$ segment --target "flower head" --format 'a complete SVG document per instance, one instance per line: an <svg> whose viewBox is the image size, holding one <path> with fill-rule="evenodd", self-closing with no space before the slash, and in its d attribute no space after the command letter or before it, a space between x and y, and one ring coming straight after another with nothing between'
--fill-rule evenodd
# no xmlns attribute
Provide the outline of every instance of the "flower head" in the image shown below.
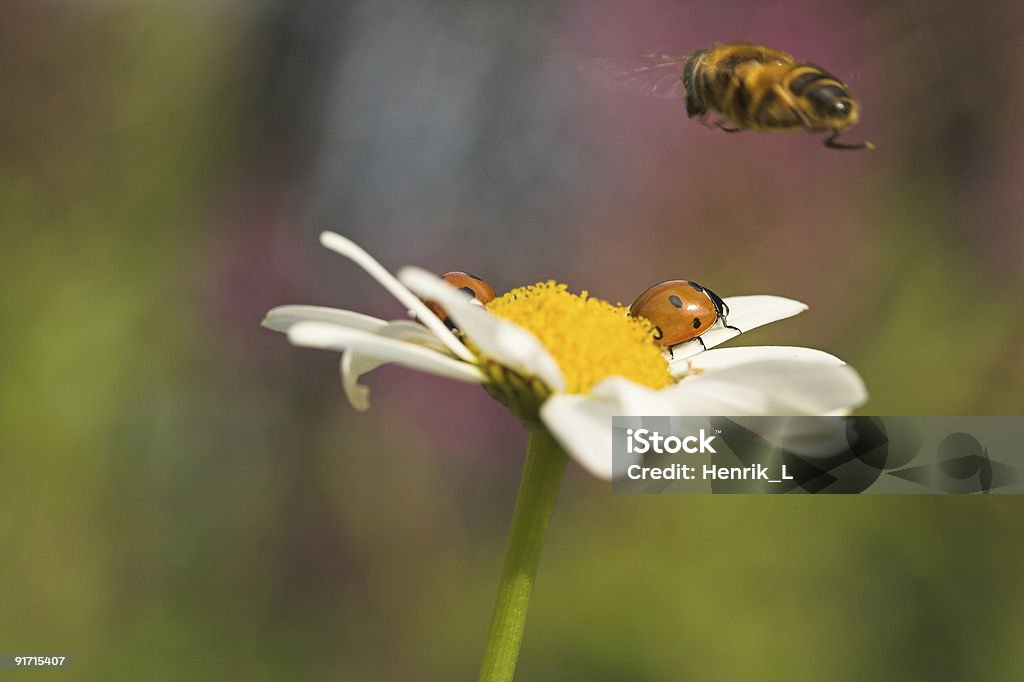
<svg viewBox="0 0 1024 682"><path fill-rule="evenodd" d="M716 324L697 339L675 347L670 355L658 346L646 321L628 316L626 308L567 290L566 285L548 282L517 288L481 306L473 303L467 294L422 269L406 267L395 278L365 251L340 235L327 232L320 236L324 246L353 260L405 305L415 320L388 321L349 311L310 306L283 306L269 311L263 325L286 333L293 344L340 352L343 389L354 407L363 411L369 407L369 390L358 382L361 376L384 364L393 363L466 382L482 384L488 392L532 427L543 427L588 471L603 478L613 478L611 417L618 415L813 415L845 413L865 401L867 394L857 373L840 360L822 351L795 347L754 347L708 350L747 330L806 311L803 303L775 296L726 297L730 325ZM445 310L459 331L458 337L422 301L430 299Z"/></svg>
<svg viewBox="0 0 1024 682"><path fill-rule="evenodd" d="M622 376L640 385L657 389L673 384L668 362L661 348L656 345L650 325L646 321L629 316L627 308L589 297L586 291L578 295L568 292L566 285L549 281L515 289L487 304L488 311L531 332L550 353L564 376L566 393L587 393L602 380L612 376Z"/></svg>

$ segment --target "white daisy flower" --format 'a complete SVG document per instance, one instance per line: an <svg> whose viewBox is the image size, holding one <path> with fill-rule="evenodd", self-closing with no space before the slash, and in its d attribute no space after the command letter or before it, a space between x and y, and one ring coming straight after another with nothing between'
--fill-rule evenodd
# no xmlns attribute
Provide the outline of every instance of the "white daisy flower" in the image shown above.
<svg viewBox="0 0 1024 682"><path fill-rule="evenodd" d="M606 480L620 473L613 469L611 417L619 415L691 415L695 416L822 415L844 414L863 403L868 395L857 372L829 353L807 348L762 346L709 350L745 331L804 312L808 306L790 299L765 295L727 297L729 329L720 320L700 338L675 347L670 355L656 343L645 320L629 317L626 308L567 291L565 286L549 282L518 288L482 306L434 274L410 266L399 271L397 279L355 243L335 233L324 232L320 243L358 264L404 305L416 320L387 321L356 312L312 306L290 305L269 310L263 325L286 334L294 345L342 352L341 372L344 391L356 410L369 408L369 390L359 382L363 375L384 364L391 363L482 386L532 428L542 427L587 471ZM446 311L460 333L457 337L422 301L433 300Z"/></svg>

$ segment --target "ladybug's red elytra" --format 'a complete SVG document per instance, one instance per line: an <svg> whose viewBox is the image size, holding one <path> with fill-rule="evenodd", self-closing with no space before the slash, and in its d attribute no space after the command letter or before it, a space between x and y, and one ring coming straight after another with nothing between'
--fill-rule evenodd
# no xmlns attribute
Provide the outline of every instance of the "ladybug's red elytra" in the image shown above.
<svg viewBox="0 0 1024 682"><path fill-rule="evenodd" d="M668 280L656 284L640 294L630 307L629 312L631 316L644 318L654 324L656 342L671 351L673 347L696 338L704 346L701 336L720 319L726 328L741 330L728 324L727 319L729 312L728 305L717 294L695 282L684 280Z"/></svg>
<svg viewBox="0 0 1024 682"><path fill-rule="evenodd" d="M483 306L497 297L492 287L483 280L475 275L461 271L451 271L442 275L441 279L447 283L466 292L472 299ZM429 309L450 329L454 330L455 326L443 308L434 301L425 301Z"/></svg>

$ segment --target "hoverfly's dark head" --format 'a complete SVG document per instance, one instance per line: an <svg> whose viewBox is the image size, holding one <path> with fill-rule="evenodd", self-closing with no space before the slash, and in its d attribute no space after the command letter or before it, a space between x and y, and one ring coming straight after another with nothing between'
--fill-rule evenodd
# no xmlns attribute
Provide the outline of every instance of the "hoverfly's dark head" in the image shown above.
<svg viewBox="0 0 1024 682"><path fill-rule="evenodd" d="M805 95L821 121L828 123L830 127L838 129L856 123L858 116L857 105L851 94L844 88L834 85L823 85L825 86L810 89Z"/></svg>

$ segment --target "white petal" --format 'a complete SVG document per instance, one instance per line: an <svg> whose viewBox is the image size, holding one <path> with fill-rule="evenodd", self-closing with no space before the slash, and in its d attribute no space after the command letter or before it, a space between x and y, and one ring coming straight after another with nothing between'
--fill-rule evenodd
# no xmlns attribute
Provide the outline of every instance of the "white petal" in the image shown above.
<svg viewBox="0 0 1024 682"><path fill-rule="evenodd" d="M397 275L409 288L424 298L436 301L442 306L461 331L479 347L480 351L501 364L525 376L536 377L557 392L564 388L564 379L555 360L533 334L515 324L488 313L484 307L474 304L466 294L426 271L417 268L405 267Z"/></svg>
<svg viewBox="0 0 1024 682"><path fill-rule="evenodd" d="M395 339L429 347L444 353L448 354L447 348L433 333L417 322L405 320L387 321L384 326L378 329L375 333L386 338Z"/></svg>
<svg viewBox="0 0 1024 682"><path fill-rule="evenodd" d="M590 473L606 480L622 476L631 462L625 460L612 462L612 416L658 416L719 415L751 412L760 413L768 404L764 395L758 391L729 383L708 382L686 391L679 385L657 391L620 377L612 377L602 382L587 395L555 394L541 406L540 414L542 421L565 450Z"/></svg>
<svg viewBox="0 0 1024 682"><path fill-rule="evenodd" d="M656 391L620 377L613 377L600 382L589 394L594 399L613 402L620 407L619 415L658 416L709 416L733 414L763 414L769 402L762 391L729 381L719 381L711 380L696 384L687 383L685 387L680 383Z"/></svg>
<svg viewBox="0 0 1024 682"><path fill-rule="evenodd" d="M762 394L768 403L761 411L749 411L732 413L738 415L824 415L852 409L867 401L867 392L858 373L848 366L835 364L831 361L783 360L765 360L726 367L685 378L673 390L700 390L706 393L710 385L712 392L741 389Z"/></svg>
<svg viewBox="0 0 1024 682"><path fill-rule="evenodd" d="M473 362L475 358L465 347L425 304L404 286L376 260L360 247L350 240L332 232L322 232L319 238L323 246L350 259L362 268L375 279L401 303L420 321L435 334L440 341L456 356L468 362Z"/></svg>
<svg viewBox="0 0 1024 682"><path fill-rule="evenodd" d="M823 351L808 348L784 346L752 346L710 350L699 354L691 358L677 360L670 363L673 376L680 376L696 372L710 371L750 362L769 360L785 360L815 362L838 365L845 364L842 360Z"/></svg>
<svg viewBox="0 0 1024 682"><path fill-rule="evenodd" d="M342 355L339 367L344 391L353 407L361 412L369 409L369 389L358 382L364 374L391 362L375 353L348 349ZM429 347L446 354L446 350L434 335L421 325L412 322L402 320L389 322L376 333L380 336Z"/></svg>
<svg viewBox="0 0 1024 682"><path fill-rule="evenodd" d="M383 320L356 312L326 307L306 305L286 305L272 308L266 315L261 325L275 331L285 332L294 324L305 321L329 322L342 326L374 332L384 327L387 323Z"/></svg>
<svg viewBox="0 0 1024 682"><path fill-rule="evenodd" d="M723 299L729 308L728 321L730 325L739 327L743 332L772 322L791 317L807 310L808 306L802 302L782 297L767 295L750 295L730 297Z"/></svg>
<svg viewBox="0 0 1024 682"><path fill-rule="evenodd" d="M288 332L289 339L294 345L337 351L352 351L373 357L384 362L390 362L445 377L472 383L483 383L485 378L480 370L474 365L460 361L438 351L413 343L383 337L379 335L320 322L303 322L295 325Z"/></svg>
<svg viewBox="0 0 1024 682"><path fill-rule="evenodd" d="M604 402L583 395L557 394L546 400L540 410L540 416L549 431L570 456L592 475L607 480L622 474L614 470L612 452L612 418L623 413L616 405Z"/></svg>
<svg viewBox="0 0 1024 682"><path fill-rule="evenodd" d="M730 379L721 380L710 377L702 377L702 382L681 382L658 392L659 399L672 406L672 414L684 416L709 416L759 414L769 414L771 402L762 390Z"/></svg>
<svg viewBox="0 0 1024 682"><path fill-rule="evenodd" d="M587 395L555 394L541 407L540 414L543 422L566 451L593 475L608 479L621 475L629 462L612 462L612 416L718 416L827 415L848 411L866 401L866 391L858 374L833 356L810 349L783 349L773 358L740 363L729 362L730 358L712 356L704 373L693 375L670 387L657 391L641 386L621 377L613 377L602 382ZM768 358L773 355L771 348L762 352L746 353L747 357Z"/></svg>
<svg viewBox="0 0 1024 682"><path fill-rule="evenodd" d="M618 414L625 415L642 415L657 416L670 415L674 413L673 406L659 396L663 392L642 386L626 378L615 376L602 381L593 388L588 395L591 399L615 405L619 408Z"/></svg>
<svg viewBox="0 0 1024 682"><path fill-rule="evenodd" d="M695 339L673 348L673 364L700 353L706 348L711 348L753 329L766 324L793 316L807 310L807 305L801 302L781 297L764 295L730 297L723 299L729 308L728 324L741 330L727 328L719 321L700 337L705 346Z"/></svg>

